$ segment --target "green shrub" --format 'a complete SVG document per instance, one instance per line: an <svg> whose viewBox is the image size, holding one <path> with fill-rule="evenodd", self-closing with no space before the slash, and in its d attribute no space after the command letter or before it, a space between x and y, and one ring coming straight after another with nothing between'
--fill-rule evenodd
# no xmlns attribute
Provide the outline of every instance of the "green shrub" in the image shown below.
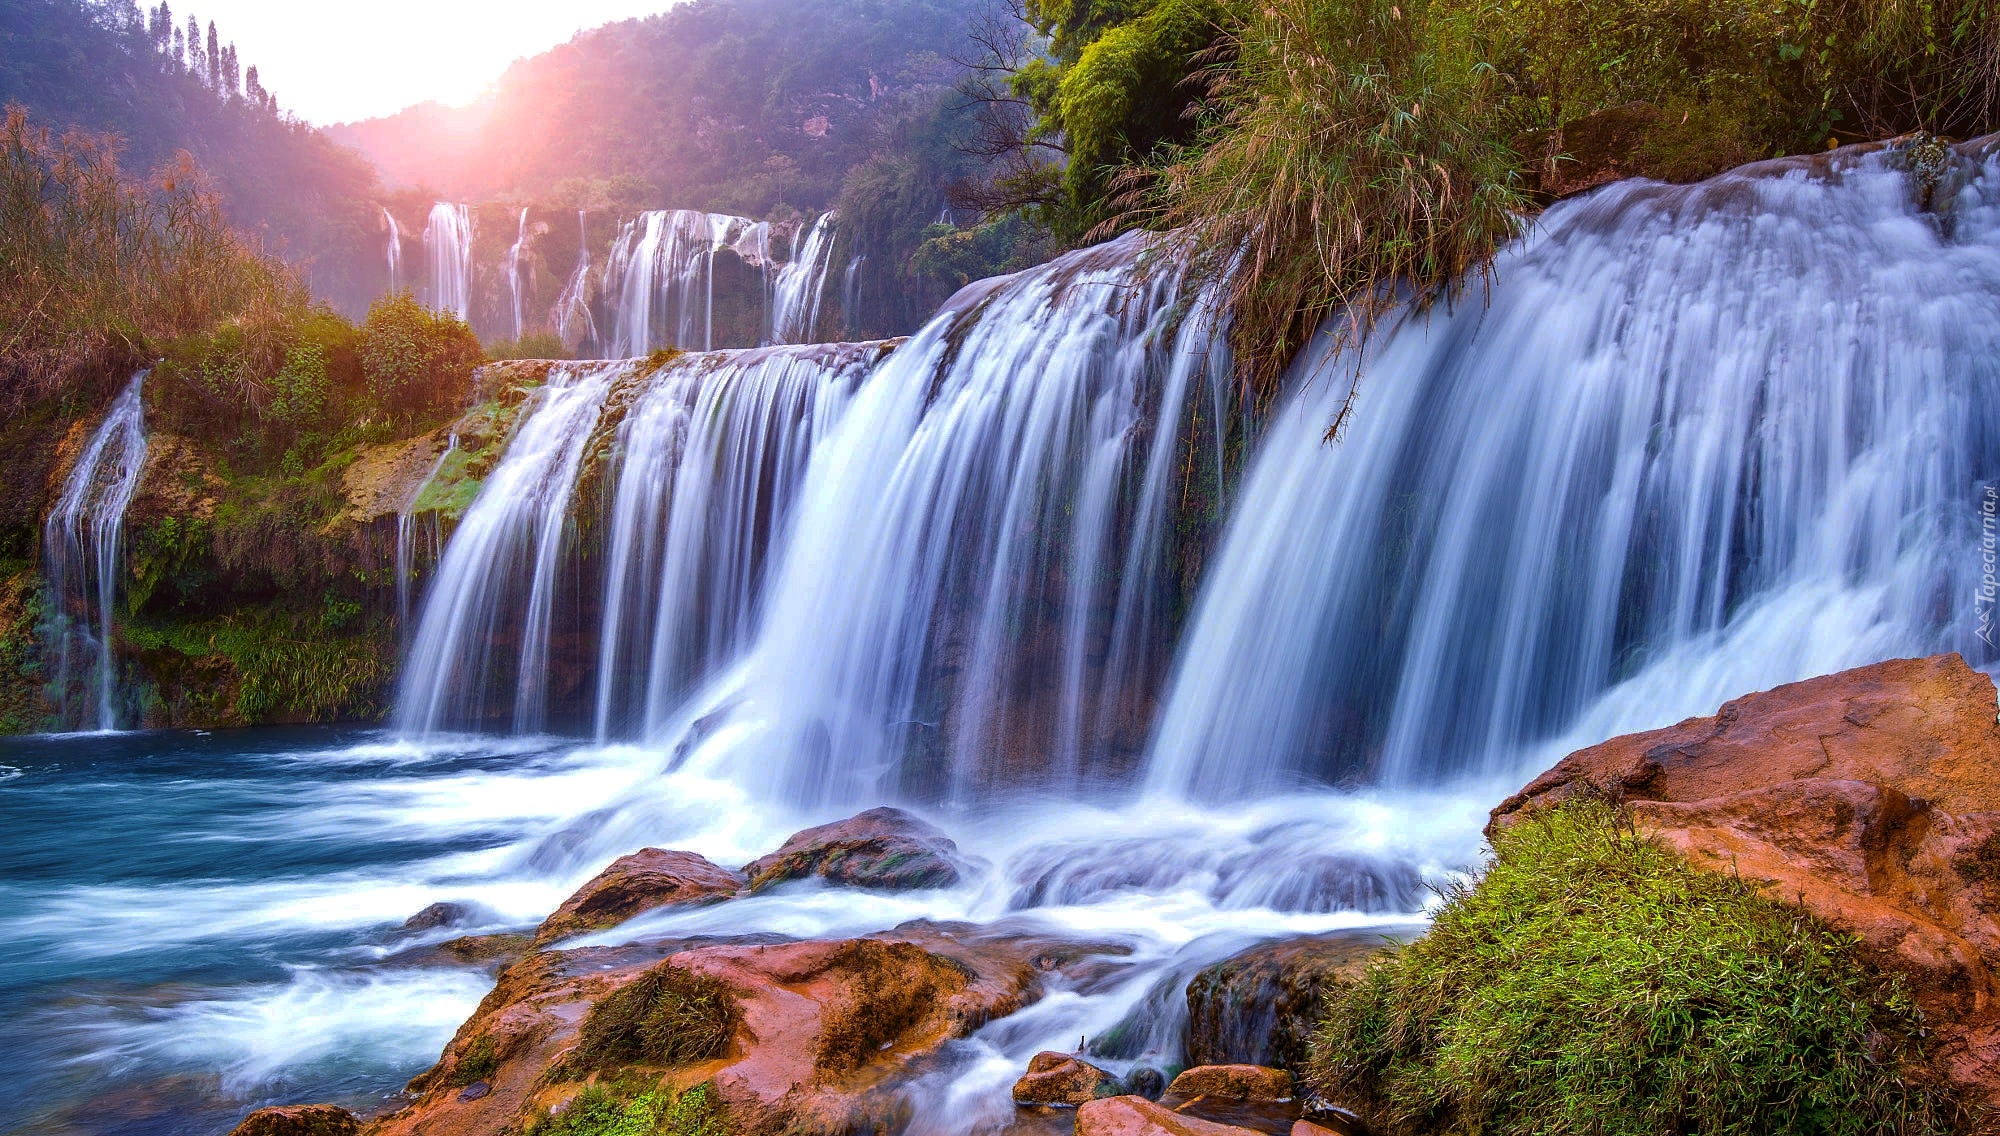
<svg viewBox="0 0 2000 1136"><path fill-rule="evenodd" d="M559 336L550 332L530 332L515 340L497 342L486 349L486 357L495 360L536 359L568 359L572 355L564 346Z"/></svg>
<svg viewBox="0 0 2000 1136"><path fill-rule="evenodd" d="M1872 973L1857 956L1854 941L1736 877L1698 870L1674 853L1622 826L1610 805L1573 804L1526 819L1496 837L1491 862L1477 884L1452 888L1427 937L1372 964L1363 977L1328 992L1329 1013L1315 1038L1309 1079L1316 1092L1361 1104L1389 1133L1596 1133L1632 1136L1945 1133L1957 1114L1921 1064L1921 1018L1900 981Z"/></svg>
<svg viewBox="0 0 2000 1136"><path fill-rule="evenodd" d="M370 309L362 329L359 354L362 374L374 405L407 419L436 410L459 407L470 388L471 371L484 357L476 337L465 323L451 313L426 310L406 292L376 300Z"/></svg>
<svg viewBox="0 0 2000 1136"><path fill-rule="evenodd" d="M677 1094L664 1084L645 1088L597 1083L588 1086L559 1113L538 1115L525 1125L525 1136L731 1136L732 1131L718 1095L709 1084L701 1084Z"/></svg>
<svg viewBox="0 0 2000 1136"><path fill-rule="evenodd" d="M469 1043L460 1055L454 1067L450 1084L456 1087L462 1087L490 1078L498 1068L495 1042L490 1034L481 1033Z"/></svg>
<svg viewBox="0 0 2000 1136"><path fill-rule="evenodd" d="M718 979L695 973L668 960L594 1005L580 1032L580 1039L568 1060L571 1073L613 1069L630 1064L685 1065L718 1058L726 1053L741 1015L734 996Z"/></svg>

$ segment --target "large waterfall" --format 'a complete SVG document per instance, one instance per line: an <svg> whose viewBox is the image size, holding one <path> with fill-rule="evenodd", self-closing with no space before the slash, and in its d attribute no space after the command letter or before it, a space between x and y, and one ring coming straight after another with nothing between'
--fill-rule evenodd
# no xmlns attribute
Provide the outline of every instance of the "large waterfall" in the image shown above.
<svg viewBox="0 0 2000 1136"><path fill-rule="evenodd" d="M609 343L612 353L639 356L663 346L708 350L713 342L713 270L717 251L748 241L753 247L769 240L764 225L741 218L688 210L649 211L623 224L612 246L605 270L605 291L614 315Z"/></svg>
<svg viewBox="0 0 2000 1136"><path fill-rule="evenodd" d="M519 342L525 330L523 299L524 282L522 276L524 271L523 258L530 233L528 208L523 207L520 211L517 227L517 237L506 253L502 266L509 288L512 339Z"/></svg>
<svg viewBox="0 0 2000 1136"><path fill-rule="evenodd" d="M470 318L473 224L469 205L439 201L433 205L422 239L428 254L430 277L430 305L434 310L454 312L461 320Z"/></svg>
<svg viewBox="0 0 2000 1136"><path fill-rule="evenodd" d="M403 286L401 271L402 239L400 228L394 216L385 206L381 211L387 230L386 256L388 279L388 292L392 295L398 292Z"/></svg>
<svg viewBox="0 0 2000 1136"><path fill-rule="evenodd" d="M54 662L53 687L63 728L111 730L119 727L119 703L113 627L120 581L124 575L123 538L124 515L136 491L147 453L142 390L145 370L132 377L78 455L56 504L44 524L43 553L52 604L49 632Z"/></svg>
<svg viewBox="0 0 2000 1136"><path fill-rule="evenodd" d="M829 212L820 216L801 243L795 236L790 260L779 269L771 287L769 342L783 344L810 342L819 326L821 305L833 253L835 215Z"/></svg>
<svg viewBox="0 0 2000 1136"><path fill-rule="evenodd" d="M1958 649L1977 664L1996 656L1974 636L1981 489L2000 469L2000 193L1990 161L1966 162L1929 213L1894 152L1755 167L1687 188L1628 181L1556 206L1498 265L1492 294L1405 321L1367 351L1352 432L1335 446L1320 439L1356 372L1355 359L1318 350L1300 362L1300 386L1268 432L1210 575L1161 724L1151 774L1156 788L1208 798L1266 792L1302 778L1408 784L1550 760L1566 746L1710 712L1728 697L1884 658Z"/></svg>

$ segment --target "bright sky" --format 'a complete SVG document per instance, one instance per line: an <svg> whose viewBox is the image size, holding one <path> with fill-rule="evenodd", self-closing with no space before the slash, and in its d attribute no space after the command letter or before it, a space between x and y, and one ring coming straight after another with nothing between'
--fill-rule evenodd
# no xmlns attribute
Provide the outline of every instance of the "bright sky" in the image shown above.
<svg viewBox="0 0 2000 1136"><path fill-rule="evenodd" d="M191 11L204 27L213 19L224 42L235 41L243 67L258 66L261 79L287 110L319 125L384 115L425 99L460 105L473 99L513 61L565 42L580 30L666 9L674 0L300 0L169 0L177 25L184 26ZM157 0L141 0L141 7L150 9Z"/></svg>

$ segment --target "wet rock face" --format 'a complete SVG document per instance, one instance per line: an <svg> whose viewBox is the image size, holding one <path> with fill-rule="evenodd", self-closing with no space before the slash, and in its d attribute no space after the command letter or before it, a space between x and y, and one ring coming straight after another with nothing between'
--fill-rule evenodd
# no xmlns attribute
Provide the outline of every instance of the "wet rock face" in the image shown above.
<svg viewBox="0 0 2000 1136"><path fill-rule="evenodd" d="M1834 926L1857 935L1872 962L1904 974L1936 1032L1933 1053L1950 1079L1976 1101L2000 1105L2000 920L2000 737L1994 684L1955 655L1886 662L1730 701L1716 716L1617 739L1572 754L1493 811L1492 826L1505 826L1532 810L1583 795L1623 800L1636 824L1697 863L1767 883L1772 897L1802 905Z"/></svg>
<svg viewBox="0 0 2000 1136"><path fill-rule="evenodd" d="M786 880L821 877L831 884L882 889L909 889L953 886L961 880L964 868L955 843L938 828L899 808L879 807L838 822L804 830L790 837L777 851L745 866L751 892Z"/></svg>
<svg viewBox="0 0 2000 1136"><path fill-rule="evenodd" d="M1197 1065L1249 1064L1278 1067L1302 1075L1312 1033L1323 1012L1323 991L1331 980L1356 976L1367 959L1385 946L1381 932L1367 931L1304 937L1259 945L1199 972L1187 986L1189 1022L1186 1042L1189 1060Z"/></svg>
<svg viewBox="0 0 2000 1136"><path fill-rule="evenodd" d="M1016 1103L1026 1105L1079 1106L1089 1101L1121 1095L1123 1089L1118 1079L1107 1072L1073 1055L1046 1051L1032 1057L1026 1074L1015 1083L1012 1094Z"/></svg>
<svg viewBox="0 0 2000 1136"><path fill-rule="evenodd" d="M1293 1078L1286 1070L1246 1064L1196 1066L1179 1074L1168 1088L1167 1099L1188 1099L1202 1097L1234 1102L1281 1102L1293 1099Z"/></svg>
<svg viewBox="0 0 2000 1136"><path fill-rule="evenodd" d="M356 1117L343 1108L329 1104L313 1104L265 1108L252 1113L232 1131L231 1136L357 1136L362 1127Z"/></svg>
<svg viewBox="0 0 2000 1136"><path fill-rule="evenodd" d="M535 940L537 947L588 931L614 926L646 911L669 906L714 902L734 896L744 884L744 876L716 865L695 853L647 848L616 860L572 895L537 929Z"/></svg>

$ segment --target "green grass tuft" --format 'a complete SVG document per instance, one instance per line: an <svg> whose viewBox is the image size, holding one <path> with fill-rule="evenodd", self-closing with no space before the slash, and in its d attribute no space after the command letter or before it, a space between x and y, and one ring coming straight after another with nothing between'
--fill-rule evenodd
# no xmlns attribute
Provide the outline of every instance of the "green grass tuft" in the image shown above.
<svg viewBox="0 0 2000 1136"><path fill-rule="evenodd" d="M1602 1134L1609 1136L1929 1134L1951 1132L1958 1108L1922 1065L1922 1019L1900 981L1873 973L1859 960L1854 940L1732 876L1700 871L1669 850L1621 826L1611 805L1584 802L1539 814L1498 835L1488 869L1476 884L1451 888L1429 935L1328 994L1329 1012L1314 1042L1309 1082L1322 1095L1360 1104L1387 1133Z"/></svg>
<svg viewBox="0 0 2000 1136"><path fill-rule="evenodd" d="M609 1085L592 1083L557 1114L543 1114L530 1120L523 1130L526 1136L732 1136L733 1131L717 1093L708 1083L677 1093L662 1084L643 1089L627 1084Z"/></svg>
<svg viewBox="0 0 2000 1136"><path fill-rule="evenodd" d="M613 1069L630 1064L685 1065L715 1059L726 1054L741 1014L733 994L717 979L690 971L668 960L600 1001L585 1020L579 1041L567 1064L573 1073Z"/></svg>

